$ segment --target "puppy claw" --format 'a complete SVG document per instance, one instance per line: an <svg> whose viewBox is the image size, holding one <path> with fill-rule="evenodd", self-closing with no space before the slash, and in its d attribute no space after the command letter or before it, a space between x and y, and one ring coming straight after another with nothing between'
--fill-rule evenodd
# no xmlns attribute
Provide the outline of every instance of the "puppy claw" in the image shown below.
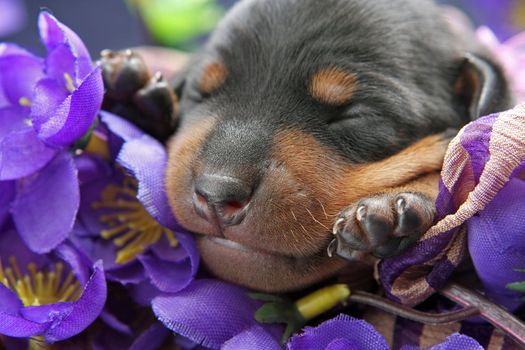
<svg viewBox="0 0 525 350"><path fill-rule="evenodd" d="M337 235L342 228L343 228L345 220L344 218L341 218L337 219L333 227L333 231L332 229L333 235Z"/></svg>
<svg viewBox="0 0 525 350"><path fill-rule="evenodd" d="M337 239L333 239L329 244L327 248L327 253L328 257L332 258L337 248Z"/></svg>
<svg viewBox="0 0 525 350"><path fill-rule="evenodd" d="M336 236L337 244L336 253L342 257L357 256L350 251L359 251L368 253L381 258L399 254L422 235L433 223L435 210L433 201L421 193L404 192L395 194L383 194L363 199L356 204L343 210L336 221L333 231ZM330 247L331 253L335 252L331 242Z"/></svg>
<svg viewBox="0 0 525 350"><path fill-rule="evenodd" d="M366 213L366 209L367 209L365 205L360 205L357 210L356 215L356 219L359 221L363 221L365 219Z"/></svg>

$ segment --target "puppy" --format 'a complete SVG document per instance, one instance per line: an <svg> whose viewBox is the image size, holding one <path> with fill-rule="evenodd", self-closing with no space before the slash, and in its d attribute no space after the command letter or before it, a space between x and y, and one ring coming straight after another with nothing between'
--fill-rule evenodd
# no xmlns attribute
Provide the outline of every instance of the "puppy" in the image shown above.
<svg viewBox="0 0 525 350"><path fill-rule="evenodd" d="M173 212L181 224L194 233L206 268L218 277L250 288L271 292L285 292L299 289L323 280L355 264L351 260L369 260L399 254L433 224L440 168L451 133L478 116L505 109L511 102L509 90L500 69L475 41L472 33L454 34L434 4L425 0L245 0L239 2L222 21L206 45L175 78L174 94L158 76L150 80L139 58L132 53L106 55L104 65L109 107L131 115L130 110L141 111L140 117L129 117L150 133L167 142L169 161L166 176L166 188ZM326 252L334 231L337 241L329 249L346 259L330 259ZM129 86L124 94L119 86Z"/></svg>

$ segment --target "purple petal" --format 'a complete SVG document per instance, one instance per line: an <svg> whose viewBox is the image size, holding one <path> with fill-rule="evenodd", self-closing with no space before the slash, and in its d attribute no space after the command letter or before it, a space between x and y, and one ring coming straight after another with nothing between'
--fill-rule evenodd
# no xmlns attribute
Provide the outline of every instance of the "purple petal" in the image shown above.
<svg viewBox="0 0 525 350"><path fill-rule="evenodd" d="M158 288L151 284L151 282L146 280L140 283L128 286L128 290L130 295L135 302L140 305L145 307L149 307L153 299L158 296L163 294Z"/></svg>
<svg viewBox="0 0 525 350"><path fill-rule="evenodd" d="M105 277L101 261L98 261L93 267L93 274L85 286L80 299L73 303L72 311L67 314L61 316L59 319L55 320L53 324L44 335L46 342L54 342L69 338L81 332L86 328L99 316L103 309L107 295L107 289Z"/></svg>
<svg viewBox="0 0 525 350"><path fill-rule="evenodd" d="M84 79L92 69L91 59L88 50L78 35L69 28L60 22L52 15L46 11L41 11L38 21L41 39L49 52L56 48L57 46L65 43L71 47L71 50L77 59L77 74L74 75L79 79Z"/></svg>
<svg viewBox="0 0 525 350"><path fill-rule="evenodd" d="M73 306L73 302L59 302L55 303L36 306L27 306L20 310L20 316L29 321L36 322L42 324L48 324L48 322L50 327L54 321L55 323L57 319L60 320L61 315L71 313Z"/></svg>
<svg viewBox="0 0 525 350"><path fill-rule="evenodd" d="M138 258L142 263L145 269L146 274L154 285L160 290L164 292L173 293L177 292L185 288L192 281L193 277L191 269L191 263L189 258L185 261L178 263L173 263L160 260L154 256L146 255L139 255Z"/></svg>
<svg viewBox="0 0 525 350"><path fill-rule="evenodd" d="M354 345L350 340L342 338L334 340L327 345L326 350L359 350L359 348Z"/></svg>
<svg viewBox="0 0 525 350"><path fill-rule="evenodd" d="M77 82L75 76L76 59L69 45L65 44L58 45L49 52L45 62L47 76L56 80L65 89L68 82L66 79L66 73L72 81L75 88Z"/></svg>
<svg viewBox="0 0 525 350"><path fill-rule="evenodd" d="M25 23L26 19L26 14L23 2L20 0L0 0L0 38L5 37L14 33L22 29Z"/></svg>
<svg viewBox="0 0 525 350"><path fill-rule="evenodd" d="M101 106L104 91L100 67L98 65L86 78L74 92L70 95L50 114L41 114L37 112L32 113L35 128L40 138L49 145L66 146L72 143L85 134L92 124Z"/></svg>
<svg viewBox="0 0 525 350"><path fill-rule="evenodd" d="M164 146L148 135L144 135L140 138L131 140L124 143L117 159L118 162L132 173L139 183L137 197L151 215L164 226L172 228L175 226L175 220L168 203L167 197L165 191L159 191L159 188L165 188L164 182L167 157Z"/></svg>
<svg viewBox="0 0 525 350"><path fill-rule="evenodd" d="M41 334L50 326L47 324L43 324L27 320L20 316L6 313L0 311L0 334L12 337L23 337L25 338L40 334Z"/></svg>
<svg viewBox="0 0 525 350"><path fill-rule="evenodd" d="M35 86L32 104L30 113L34 128L38 132L42 126L43 123L47 122L50 118L54 118L55 111L68 99L69 92L54 79L50 78L41 79Z"/></svg>
<svg viewBox="0 0 525 350"><path fill-rule="evenodd" d="M4 137L10 133L14 131L19 131L23 129L28 129L28 125L26 121L24 121L24 116L29 116L29 108L26 108L18 106L8 106L0 108L0 140Z"/></svg>
<svg viewBox="0 0 525 350"><path fill-rule="evenodd" d="M111 155L115 158L119 153L123 143L133 139L142 137L145 133L134 125L121 117L105 111L100 111L100 121L101 119L100 129L108 133L107 140Z"/></svg>
<svg viewBox="0 0 525 350"><path fill-rule="evenodd" d="M442 343L433 346L426 350L456 350L460 349L463 350L483 350L483 347L474 339L462 334L455 333L446 338ZM410 346L406 345L399 350L419 350L419 347Z"/></svg>
<svg viewBox="0 0 525 350"><path fill-rule="evenodd" d="M109 112L105 111L101 111L100 114L101 121L105 124L112 133L121 138L122 142L128 141L134 139L142 137L145 133L136 126L123 118Z"/></svg>
<svg viewBox="0 0 525 350"><path fill-rule="evenodd" d="M193 236L189 233L182 232L181 230L177 230L175 233L177 239L180 244L184 249L189 257L189 261L191 264L191 270L193 277L197 273L199 266L200 259L200 255L196 246Z"/></svg>
<svg viewBox="0 0 525 350"><path fill-rule="evenodd" d="M38 80L44 78L43 63L41 58L28 54L13 55L0 56L0 72L3 72L0 76L0 89L12 106L19 106L21 98L31 99L33 95L33 88Z"/></svg>
<svg viewBox="0 0 525 350"><path fill-rule="evenodd" d="M23 306L21 301L15 293L8 288L3 285L5 284L0 283L0 301L1 299L0 308L0 314L6 314L17 315L19 311Z"/></svg>
<svg viewBox="0 0 525 350"><path fill-rule="evenodd" d="M173 295L159 296L152 301L152 309L159 320L169 329L203 346L217 349L225 342L245 330L259 325L254 318L255 311L260 307L261 303L250 298L245 289L216 280L196 280L185 289ZM277 326L263 326L277 340L282 333L282 328Z"/></svg>
<svg viewBox="0 0 525 350"><path fill-rule="evenodd" d="M25 55L34 56L28 51L22 47L17 44L4 42L0 42L0 56L19 55Z"/></svg>
<svg viewBox="0 0 525 350"><path fill-rule="evenodd" d="M75 157L74 160L79 173L79 179L81 186L88 183L104 178L107 178L111 176L113 171L110 165L105 161L96 156L86 154L82 154Z"/></svg>
<svg viewBox="0 0 525 350"><path fill-rule="evenodd" d="M15 182L11 181L0 181L0 231L9 215L11 203L14 198L15 194Z"/></svg>
<svg viewBox="0 0 525 350"><path fill-rule="evenodd" d="M442 343L432 347L428 350L454 350L458 349L467 350L483 350L483 347L474 339L464 335L455 333L451 335Z"/></svg>
<svg viewBox="0 0 525 350"><path fill-rule="evenodd" d="M188 258L188 252L184 249L175 249L170 246L169 242L165 236L162 236L160 240L155 244L150 247L151 252L158 258L164 261L169 262L178 263L187 258ZM176 237L180 236L181 234L175 233Z"/></svg>
<svg viewBox="0 0 525 350"><path fill-rule="evenodd" d="M8 56L26 56L33 57L35 56L23 48L15 44L9 43L0 43L0 60ZM4 107L12 104L8 98L4 89L10 85L8 83L5 87L2 81L1 75L0 78L0 107ZM41 68L41 73L43 73ZM26 96L29 97L31 96Z"/></svg>
<svg viewBox="0 0 525 350"><path fill-rule="evenodd" d="M475 269L485 288L485 292L491 300L503 306L512 311L516 310L523 302L520 298L521 293L506 288L507 283L524 280L523 273L515 270L525 266L525 240L523 239L525 231L525 203L523 199L525 195L525 181L515 178L507 183L494 199L477 215L468 220L468 247Z"/></svg>
<svg viewBox="0 0 525 350"><path fill-rule="evenodd" d="M22 240L18 233L8 225L8 229L4 232L0 232L0 257L6 258L12 255L16 257L18 265L23 273L27 272L26 268L28 264L32 263L36 265L37 269L40 269L50 264L50 260L48 256L36 254L30 250ZM3 263L5 264L8 262L4 260Z"/></svg>
<svg viewBox="0 0 525 350"><path fill-rule="evenodd" d="M76 168L70 154L63 152L57 155L50 163L35 176L22 182L12 208L13 219L20 234L30 249L38 253L47 253L65 240L73 227L80 200L79 195L79 187Z"/></svg>
<svg viewBox="0 0 525 350"><path fill-rule="evenodd" d="M132 262L121 267L108 271L107 275L110 280L126 285L127 284L138 284L146 280L146 278L143 266L137 262Z"/></svg>
<svg viewBox="0 0 525 350"><path fill-rule="evenodd" d="M24 129L10 133L0 140L0 181L5 180L18 179L32 174L44 167L56 154L56 150L48 147L39 140L34 130L29 126Z"/></svg>
<svg viewBox="0 0 525 350"><path fill-rule="evenodd" d="M66 262L74 273L76 277L83 286L88 282L91 274L90 268L91 262L87 257L74 247L71 243L66 241L66 242L60 245L54 252L57 257Z"/></svg>
<svg viewBox="0 0 525 350"><path fill-rule="evenodd" d="M324 322L320 325L316 327L306 327L303 334L299 335L293 337L288 344L287 350L310 350L325 349L336 340L341 339L348 341L351 345L349 349L356 350L388 350L389 348L385 340L371 325L364 321L360 320L342 314L335 318Z"/></svg>
<svg viewBox="0 0 525 350"><path fill-rule="evenodd" d="M135 340L129 350L154 350L158 348L170 334L170 331L161 324L159 323L155 323L147 329Z"/></svg>
<svg viewBox="0 0 525 350"><path fill-rule="evenodd" d="M100 316L100 317L104 322L107 325L118 332L128 335L132 335L132 331L130 327L126 324L121 321L114 315L107 311L103 311Z"/></svg>
<svg viewBox="0 0 525 350"><path fill-rule="evenodd" d="M278 342L267 332L260 326L254 326L240 333L231 339L224 343L220 350L236 350L248 348L251 350L280 350L282 349Z"/></svg>

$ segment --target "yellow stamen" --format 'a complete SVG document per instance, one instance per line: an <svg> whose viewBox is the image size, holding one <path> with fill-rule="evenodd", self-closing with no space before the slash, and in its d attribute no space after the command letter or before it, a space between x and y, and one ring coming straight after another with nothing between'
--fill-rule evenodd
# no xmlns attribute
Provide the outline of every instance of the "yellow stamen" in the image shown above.
<svg viewBox="0 0 525 350"><path fill-rule="evenodd" d="M165 236L169 243L170 247L175 247L179 244L173 232L167 228L164 227L154 219L137 199L137 180L126 176L121 186L113 184L108 185L101 193L100 200L92 203L91 205L93 209L104 210L104 213L99 216L99 221L109 226L108 228L100 232L101 237L105 239L111 239L115 245L119 247L115 262L122 265L131 261Z"/></svg>
<svg viewBox="0 0 525 350"><path fill-rule="evenodd" d="M67 73L64 73L64 77L66 82L66 87L69 92L71 92L75 91L75 88L72 77Z"/></svg>
<svg viewBox="0 0 525 350"><path fill-rule="evenodd" d="M19 101L20 106L27 107L31 107L32 104L30 100L26 97L20 97L18 103Z"/></svg>
<svg viewBox="0 0 525 350"><path fill-rule="evenodd" d="M111 157L106 137L94 131L89 139L88 143L84 149L85 152L98 155L105 160L110 161Z"/></svg>
<svg viewBox="0 0 525 350"><path fill-rule="evenodd" d="M73 301L79 298L82 290L80 284L71 271L64 280L62 277L64 270L64 264L59 262L54 265L54 271L38 271L34 263L27 264L27 272L23 273L20 268L15 257L11 256L8 259L9 267L4 267L0 258L0 283L15 292L22 302L24 306L34 306L45 305L62 301Z"/></svg>

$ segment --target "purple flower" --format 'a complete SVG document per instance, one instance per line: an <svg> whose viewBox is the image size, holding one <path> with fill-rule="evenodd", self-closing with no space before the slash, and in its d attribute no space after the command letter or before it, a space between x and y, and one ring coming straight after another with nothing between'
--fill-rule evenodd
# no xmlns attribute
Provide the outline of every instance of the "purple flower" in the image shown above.
<svg viewBox="0 0 525 350"><path fill-rule="evenodd" d="M88 51L77 35L46 12L42 12L39 19L40 36L48 51L47 57L42 59L13 44L0 44L0 186L8 189L10 193L0 195L0 202L6 205L1 209L9 207L18 232L32 251L40 253L47 253L64 241L71 230L79 207L79 187L76 168L68 148L89 130L99 110L104 95L100 67L92 65ZM0 225L8 213L0 211Z"/></svg>
<svg viewBox="0 0 525 350"><path fill-rule="evenodd" d="M240 287L216 280L208 279L201 279L193 282L185 289L177 293L159 296L152 300L153 311L157 317L167 328L184 337L207 348L217 349L224 345L231 343L226 349L281 349L278 342L281 337L283 327L274 325L259 325L254 318L255 311L261 306L262 302L250 298L247 291Z"/></svg>
<svg viewBox="0 0 525 350"><path fill-rule="evenodd" d="M338 350L342 349L361 350L388 350L389 348L384 338L369 324L362 320L355 319L346 315L339 315L338 317L324 322L320 325L316 327L306 327L302 334L296 336L291 339L288 344L287 349L292 350L308 350L313 349Z"/></svg>
<svg viewBox="0 0 525 350"><path fill-rule="evenodd" d="M94 260L103 259L109 280L131 285L137 301L148 304L153 297L161 292L176 292L186 287L192 280L198 268L198 254L191 235L178 226L173 217L164 190L164 175L166 163L166 152L161 144L121 118L106 112L101 112L101 123L95 132L83 155L76 159L80 171L82 200L79 215L80 219L73 232L72 238L79 248ZM115 158L116 166L111 168L110 163Z"/></svg>
<svg viewBox="0 0 525 350"><path fill-rule="evenodd" d="M108 296L104 310L100 316L101 327L96 327L93 335L92 333L92 345L94 350L154 350L159 348L161 344L165 343L172 333L153 317L151 309L140 306L134 303L125 289L112 286L111 292Z"/></svg>
<svg viewBox="0 0 525 350"><path fill-rule="evenodd" d="M30 175L41 169L64 147L69 146L88 131L100 108L103 96L103 86L100 67L92 65L89 53L77 35L46 12L42 12L39 19L39 25L41 38L49 53L44 60L12 44L1 44L0 49L0 117L2 121L0 129L0 180L11 180Z"/></svg>
<svg viewBox="0 0 525 350"><path fill-rule="evenodd" d="M93 322L102 311L106 298L106 283L101 261L91 265L86 258L70 245L62 244L53 254L37 255L28 249L13 229L8 229L0 233L0 334L9 337L28 339L34 345L43 345L67 339L81 332Z"/></svg>

